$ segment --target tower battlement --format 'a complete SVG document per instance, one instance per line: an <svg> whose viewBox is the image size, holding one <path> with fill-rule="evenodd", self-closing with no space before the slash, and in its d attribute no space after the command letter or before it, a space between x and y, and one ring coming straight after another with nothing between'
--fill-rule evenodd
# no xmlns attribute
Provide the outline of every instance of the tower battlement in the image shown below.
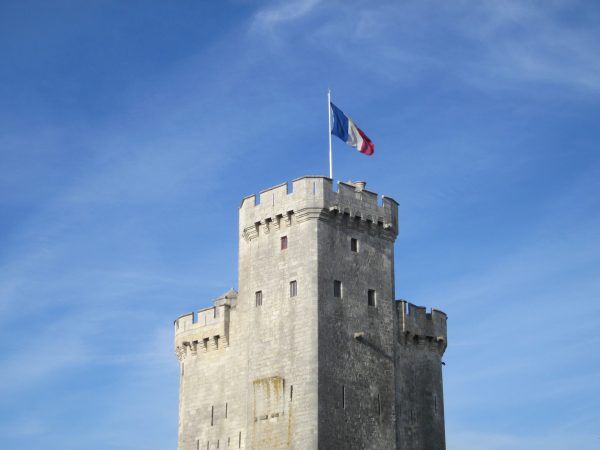
<svg viewBox="0 0 600 450"><path fill-rule="evenodd" d="M283 226L290 226L296 221L300 222L311 219L328 220L338 218L346 218L354 223L374 228L379 227L394 238L398 232L398 204L393 198L382 196L379 204L378 194L365 190L365 182L339 182L337 193L333 189L332 179L320 176L306 176L293 180L291 191L287 182L259 192L259 196L251 195L244 198L240 207L240 231L247 240L252 240L261 233L268 233Z"/></svg>
<svg viewBox="0 0 600 450"><path fill-rule="evenodd" d="M199 310L196 314L192 312L182 315L174 321L175 335L175 351L178 358L182 360L189 355L194 355L228 346L229 340L230 308L234 306L237 299L237 292L231 290L213 301L215 306Z"/></svg>
<svg viewBox="0 0 600 450"><path fill-rule="evenodd" d="M443 312L432 308L428 313L425 307L417 306L404 300L398 300L396 303L396 311L398 316L399 332L406 337L410 337L418 339L424 339L442 346L444 351L447 344L447 315ZM406 339L407 343L411 339Z"/></svg>

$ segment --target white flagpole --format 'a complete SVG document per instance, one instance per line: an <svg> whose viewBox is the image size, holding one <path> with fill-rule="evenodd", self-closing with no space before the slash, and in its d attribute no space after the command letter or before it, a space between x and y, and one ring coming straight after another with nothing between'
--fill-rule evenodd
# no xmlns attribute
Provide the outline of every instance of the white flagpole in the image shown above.
<svg viewBox="0 0 600 450"><path fill-rule="evenodd" d="M331 126L331 92L329 88L328 90L328 94L327 98L328 102L328 128L329 150L329 176L333 181L332 160L332 149Z"/></svg>

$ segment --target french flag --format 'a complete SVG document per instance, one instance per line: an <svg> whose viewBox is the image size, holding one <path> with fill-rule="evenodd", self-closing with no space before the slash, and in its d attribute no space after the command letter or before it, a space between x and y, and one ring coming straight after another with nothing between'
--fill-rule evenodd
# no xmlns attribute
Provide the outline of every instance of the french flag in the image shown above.
<svg viewBox="0 0 600 450"><path fill-rule="evenodd" d="M331 101L330 103L333 119L333 124L331 134L336 136L365 155L372 155L374 152L374 144L361 129L357 127L350 117L332 103Z"/></svg>

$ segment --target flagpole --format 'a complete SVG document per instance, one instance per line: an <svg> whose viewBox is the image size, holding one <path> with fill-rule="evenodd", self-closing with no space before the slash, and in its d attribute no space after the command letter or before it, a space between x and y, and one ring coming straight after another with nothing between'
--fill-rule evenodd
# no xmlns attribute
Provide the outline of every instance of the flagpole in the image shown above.
<svg viewBox="0 0 600 450"><path fill-rule="evenodd" d="M328 93L327 97L328 103L328 128L329 150L329 176L333 181L332 159L332 149L331 126L331 92L329 88L328 89Z"/></svg>

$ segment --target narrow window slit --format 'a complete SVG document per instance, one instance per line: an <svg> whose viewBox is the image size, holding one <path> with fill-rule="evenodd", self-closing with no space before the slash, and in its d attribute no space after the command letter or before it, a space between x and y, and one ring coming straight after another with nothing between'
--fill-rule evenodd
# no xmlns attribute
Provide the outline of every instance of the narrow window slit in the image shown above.
<svg viewBox="0 0 600 450"><path fill-rule="evenodd" d="M262 299L263 301L262 295L262 291L256 291L255 294L255 301L256 307L258 307L262 306Z"/></svg>
<svg viewBox="0 0 600 450"><path fill-rule="evenodd" d="M342 298L342 282L338 280L334 280L334 297L338 298Z"/></svg>
<svg viewBox="0 0 600 450"><path fill-rule="evenodd" d="M369 289L368 292L368 306L376 307L376 291L371 289Z"/></svg>
<svg viewBox="0 0 600 450"><path fill-rule="evenodd" d="M290 282L290 297L296 297L297 295L297 282L298 281L294 280Z"/></svg>

